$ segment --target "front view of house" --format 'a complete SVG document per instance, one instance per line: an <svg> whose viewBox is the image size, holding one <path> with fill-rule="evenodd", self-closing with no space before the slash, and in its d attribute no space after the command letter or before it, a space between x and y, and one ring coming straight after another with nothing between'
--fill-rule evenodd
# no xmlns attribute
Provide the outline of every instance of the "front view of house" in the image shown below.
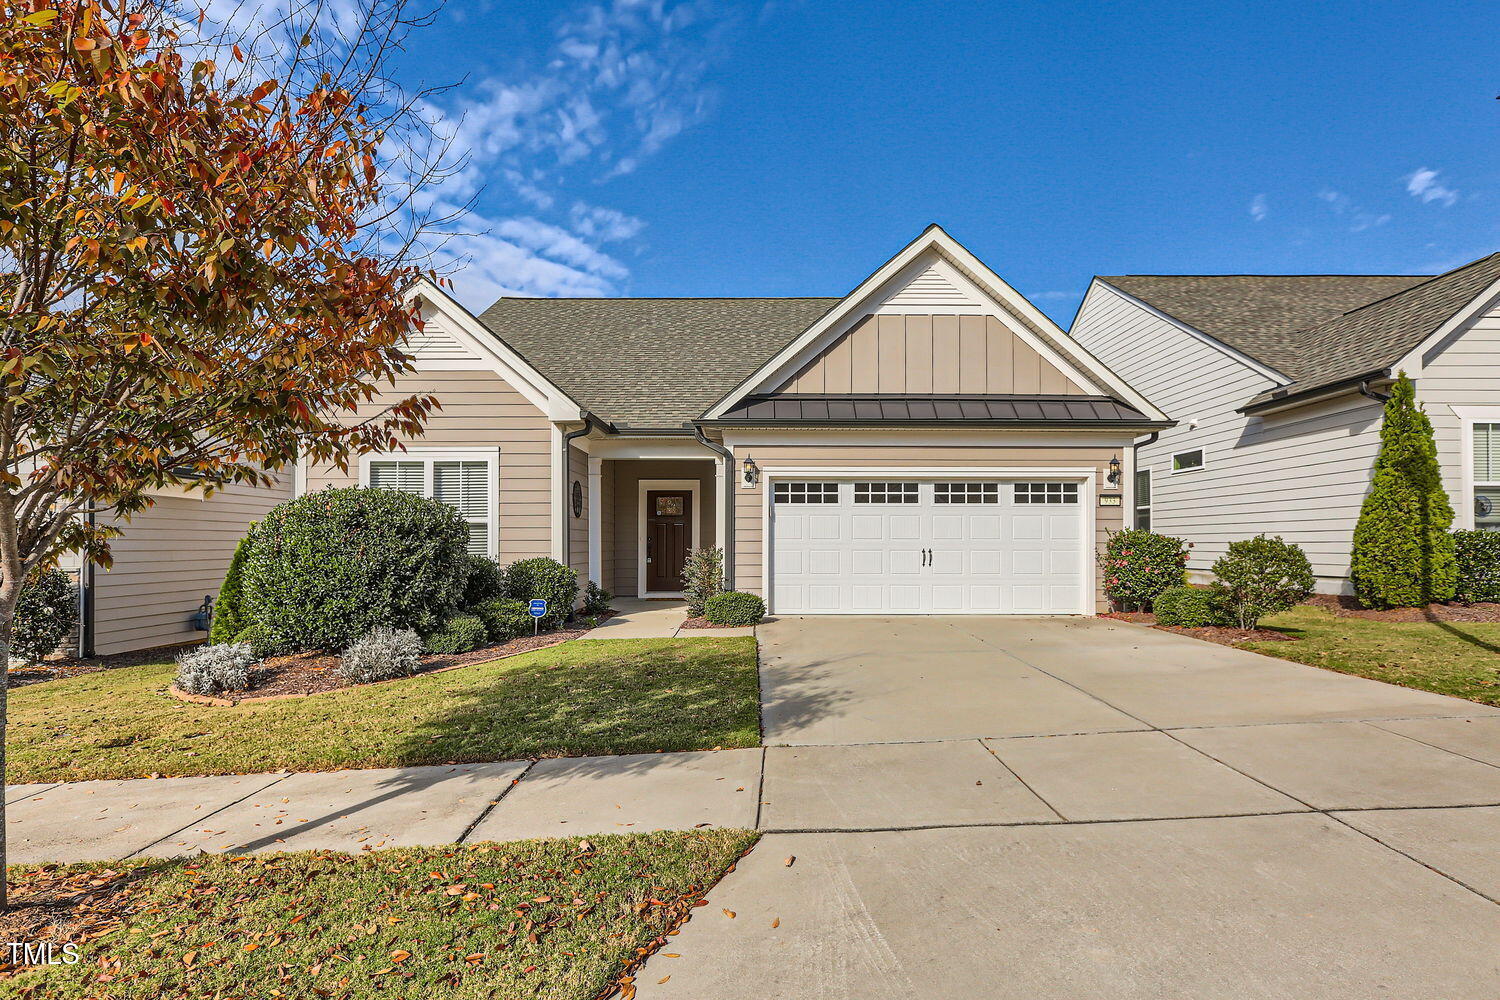
<svg viewBox="0 0 1500 1000"><path fill-rule="evenodd" d="M1106 531L1122 527L1134 438L1170 426L1165 415L1062 333L1051 321L936 225L932 226L842 298L502 299L475 317L433 285L418 287L423 324L408 342L417 369L391 389L392 398L432 392L442 405L404 451L366 456L350 473L306 464L296 470L298 492L354 483L411 490L455 505L471 522L471 550L503 561L550 554L620 596L667 597L680 593L682 564L691 548L722 547L730 586L759 594L780 614L1091 613L1100 595L1094 550Z"/></svg>

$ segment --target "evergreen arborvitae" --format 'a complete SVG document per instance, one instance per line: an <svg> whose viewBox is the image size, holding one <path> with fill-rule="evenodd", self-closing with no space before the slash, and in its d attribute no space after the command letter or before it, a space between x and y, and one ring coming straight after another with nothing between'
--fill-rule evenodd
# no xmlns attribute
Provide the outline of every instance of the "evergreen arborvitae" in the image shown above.
<svg viewBox="0 0 1500 1000"><path fill-rule="evenodd" d="M242 580L244 564L249 554L251 540L248 534L237 545L217 599L214 605L209 639L212 644L222 644L232 642L251 622L247 619L242 590Z"/></svg>
<svg viewBox="0 0 1500 1000"><path fill-rule="evenodd" d="M1351 574L1357 598L1365 607L1380 608L1419 606L1453 598L1456 584L1456 567L1451 526L1455 515L1442 482L1431 421L1416 402L1413 383L1402 373L1384 407L1381 442L1370 491L1365 500L1353 536Z"/></svg>

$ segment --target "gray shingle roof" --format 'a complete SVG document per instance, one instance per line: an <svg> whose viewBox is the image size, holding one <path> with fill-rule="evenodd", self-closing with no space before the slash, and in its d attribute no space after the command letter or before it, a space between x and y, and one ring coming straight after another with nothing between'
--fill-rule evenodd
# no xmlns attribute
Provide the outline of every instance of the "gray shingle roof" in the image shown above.
<svg viewBox="0 0 1500 1000"><path fill-rule="evenodd" d="M1500 253L1496 253L1296 333L1307 359L1292 386L1259 394L1249 405L1313 391L1394 366L1406 355L1500 278Z"/></svg>
<svg viewBox="0 0 1500 1000"><path fill-rule="evenodd" d="M1405 290L1428 280L1428 276L1362 275L1127 275L1099 278L1173 318L1294 379L1317 369L1325 360L1300 332L1371 302Z"/></svg>
<svg viewBox="0 0 1500 1000"><path fill-rule="evenodd" d="M502 298L484 311L479 320L585 408L616 425L640 428L675 428L693 420L841 300L832 296L797 298L601 298L579 299Z"/></svg>
<svg viewBox="0 0 1500 1000"><path fill-rule="evenodd" d="M1162 426L1138 411L1109 397L1061 396L969 395L861 396L787 394L775 396L750 396L727 412L721 420L725 423L748 424L823 424L856 425L864 423L964 423L1024 426L1033 424L1091 426L1121 425L1136 426Z"/></svg>

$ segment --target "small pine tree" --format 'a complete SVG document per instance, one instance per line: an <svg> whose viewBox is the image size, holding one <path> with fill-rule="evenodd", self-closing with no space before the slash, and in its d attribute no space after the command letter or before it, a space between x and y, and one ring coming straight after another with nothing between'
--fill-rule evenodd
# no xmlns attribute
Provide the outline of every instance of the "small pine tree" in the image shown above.
<svg viewBox="0 0 1500 1000"><path fill-rule="evenodd" d="M1363 606L1375 608L1408 607L1452 599L1456 588L1456 566L1453 537L1448 533L1455 515L1442 482L1431 421L1416 401L1413 383L1403 373L1398 379L1384 408L1380 448L1369 493L1365 499L1353 536L1351 575L1356 595Z"/></svg>
<svg viewBox="0 0 1500 1000"><path fill-rule="evenodd" d="M214 606L209 636L210 643L216 645L230 643L250 624L242 591L242 579L245 562L249 554L251 540L248 534L237 545Z"/></svg>

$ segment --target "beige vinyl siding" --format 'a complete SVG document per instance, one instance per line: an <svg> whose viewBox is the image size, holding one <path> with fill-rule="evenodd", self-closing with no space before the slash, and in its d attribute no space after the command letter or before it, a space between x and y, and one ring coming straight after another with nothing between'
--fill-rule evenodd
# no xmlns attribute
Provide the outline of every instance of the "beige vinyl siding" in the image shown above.
<svg viewBox="0 0 1500 1000"><path fill-rule="evenodd" d="M620 460L605 462L604 467L611 480L612 502L612 531L608 533L612 558L608 560L613 585L608 587L618 596L639 596L639 541L640 535L639 480L694 480L698 482L697 496L700 537L693 541L694 548L715 546L715 462L700 460Z"/></svg>
<svg viewBox="0 0 1500 1000"><path fill-rule="evenodd" d="M417 394L434 394L442 406L426 420L425 434L404 441L409 449L499 448L498 499L498 558L503 564L525 558L551 555L551 425L544 413L493 372L426 370L400 377L397 384L357 411L357 419L367 418L393 402ZM358 485L358 465L345 474L329 464L308 467L304 486L309 493L329 486Z"/></svg>
<svg viewBox="0 0 1500 1000"><path fill-rule="evenodd" d="M1278 534L1306 550L1322 591L1336 592L1346 587L1352 531L1366 492L1379 440L1380 405L1356 393L1258 418L1234 411L1274 382L1244 363L1097 283L1090 291L1070 334L1179 424L1161 432L1158 441L1139 449L1138 468L1152 471L1152 529L1193 543L1189 570L1201 579L1231 541L1263 533ZM1205 468L1173 475L1170 471L1172 454L1202 447Z"/></svg>
<svg viewBox="0 0 1500 1000"><path fill-rule="evenodd" d="M1124 438L1115 446L1073 445L1060 435L1058 444L1041 446L997 446L912 444L908 445L873 445L860 443L857 435L840 439L839 432L830 431L827 444L803 443L736 445L734 449L737 466L748 453L763 470L779 467L889 467L896 476L902 467L930 467L1093 468L1096 472L1096 489L1104 486L1110 457L1120 457L1129 440ZM763 478L751 488L736 482L733 495L735 548L734 585L740 590L759 594L763 592L765 503ZM1099 507L1097 496L1089 498L1096 520L1095 546L1104 546L1108 531L1121 529L1123 507Z"/></svg>
<svg viewBox="0 0 1500 1000"><path fill-rule="evenodd" d="M154 505L118 523L124 533L112 541L113 566L96 568L94 576L94 640L96 653L108 654L200 640L206 635L193 629L190 620L206 595L216 598L236 546L252 523L291 496L291 476L285 472L271 488L231 485L208 497L173 495L160 497Z"/></svg>
<svg viewBox="0 0 1500 1000"><path fill-rule="evenodd" d="M565 516L568 521L569 564L579 576L581 589L588 582L589 512L593 499L589 494L588 455L577 447L569 445L569 471L566 492ZM583 506L579 515L575 517L572 502L572 485L575 481L581 486L583 497Z"/></svg>
<svg viewBox="0 0 1500 1000"><path fill-rule="evenodd" d="M1018 394L1067 395L1087 393L992 315L867 315L809 363L779 391L803 394Z"/></svg>
<svg viewBox="0 0 1500 1000"><path fill-rule="evenodd" d="M1472 489L1464 474L1469 462L1463 452L1463 423L1452 407L1500 407L1500 305L1492 304L1470 322L1427 353L1417 384L1418 397L1432 421L1445 484L1457 516L1455 527L1472 527Z"/></svg>

